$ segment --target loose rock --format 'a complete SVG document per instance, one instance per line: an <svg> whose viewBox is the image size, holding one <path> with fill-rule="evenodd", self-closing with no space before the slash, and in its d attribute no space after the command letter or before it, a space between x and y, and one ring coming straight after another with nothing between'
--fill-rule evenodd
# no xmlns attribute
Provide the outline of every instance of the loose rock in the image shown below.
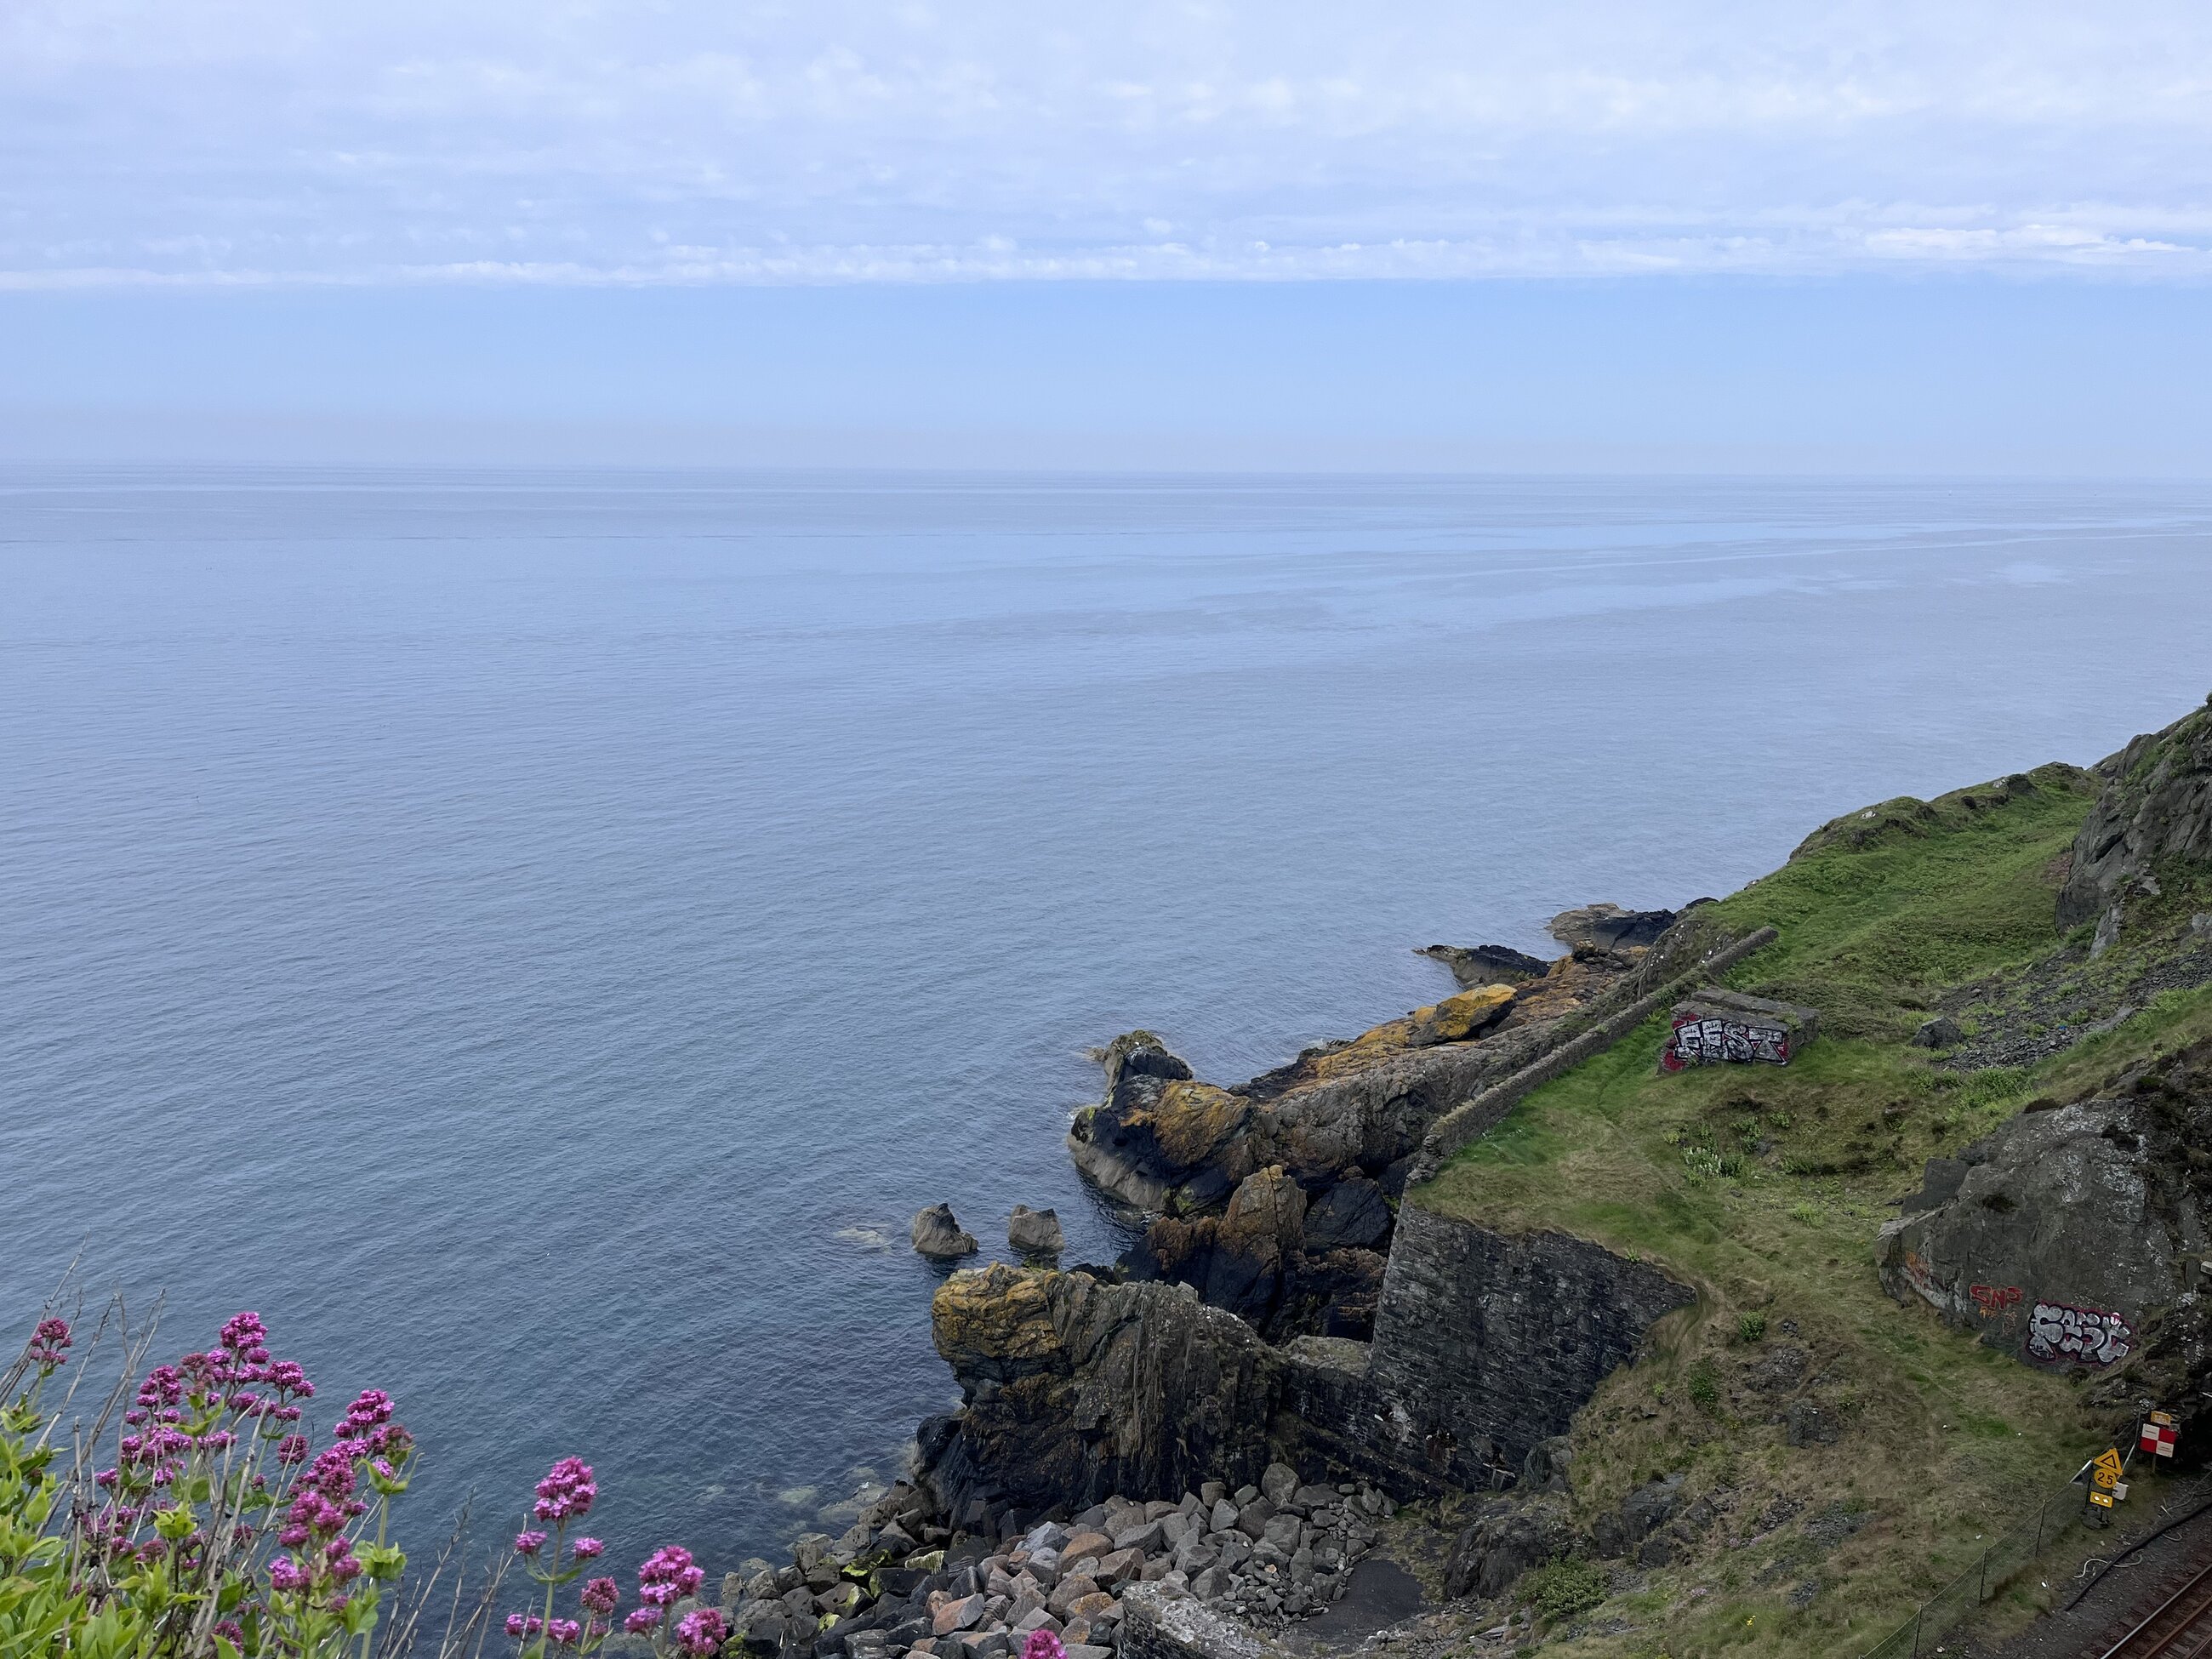
<svg viewBox="0 0 2212 1659"><path fill-rule="evenodd" d="M976 1253L979 1248L975 1239L960 1228L949 1205L941 1202L917 1212L911 1227L911 1243L916 1252L933 1261L955 1261Z"/></svg>
<svg viewBox="0 0 2212 1659"><path fill-rule="evenodd" d="M1057 1256L1065 1248L1064 1232L1054 1209L1034 1211L1018 1203L1014 1207L1008 1225L1008 1243L1014 1250L1027 1256Z"/></svg>

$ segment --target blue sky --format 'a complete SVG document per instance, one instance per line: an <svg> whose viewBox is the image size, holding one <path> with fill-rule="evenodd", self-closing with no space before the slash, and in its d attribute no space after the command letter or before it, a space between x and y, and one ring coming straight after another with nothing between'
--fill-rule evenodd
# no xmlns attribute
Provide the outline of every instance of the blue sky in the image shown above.
<svg viewBox="0 0 2212 1659"><path fill-rule="evenodd" d="M1770 467L2194 472L2211 468L2212 9L2198 4L938 4L522 3L520 0L15 0L0 30L0 456L172 454L324 459L460 457L905 464Z"/></svg>

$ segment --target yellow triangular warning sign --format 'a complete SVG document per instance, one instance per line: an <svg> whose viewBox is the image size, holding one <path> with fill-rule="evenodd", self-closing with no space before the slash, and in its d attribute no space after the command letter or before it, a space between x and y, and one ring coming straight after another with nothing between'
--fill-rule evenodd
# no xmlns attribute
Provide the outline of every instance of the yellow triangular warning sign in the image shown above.
<svg viewBox="0 0 2212 1659"><path fill-rule="evenodd" d="M2116 1449L2108 1449L2094 1460L2093 1464L2094 1482L2098 1486L2108 1488L2116 1483L2124 1470L2123 1460Z"/></svg>

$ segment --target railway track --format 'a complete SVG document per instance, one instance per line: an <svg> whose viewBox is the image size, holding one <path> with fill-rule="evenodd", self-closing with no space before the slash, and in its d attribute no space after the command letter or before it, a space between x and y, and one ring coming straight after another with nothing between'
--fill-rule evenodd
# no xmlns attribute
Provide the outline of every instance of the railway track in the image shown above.
<svg viewBox="0 0 2212 1659"><path fill-rule="evenodd" d="M2096 1659L2199 1659L2199 1656L2212 1656L2212 1564L2194 1571L2152 1612L2111 1646L2102 1649Z"/></svg>

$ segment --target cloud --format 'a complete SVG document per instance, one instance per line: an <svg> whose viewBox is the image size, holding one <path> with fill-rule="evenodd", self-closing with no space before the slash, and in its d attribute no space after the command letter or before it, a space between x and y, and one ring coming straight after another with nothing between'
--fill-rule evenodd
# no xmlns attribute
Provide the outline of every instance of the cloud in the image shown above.
<svg viewBox="0 0 2212 1659"><path fill-rule="evenodd" d="M1301 280L1984 268L2191 282L2212 273L2212 9L2185 3L1779 6L1718 0L1565 0L1544 7L1411 0L1384 9L1286 0L1135 0L1117 8L985 0L955 5L523 0L18 0L0 19L0 282L14 288L247 283L822 283L1057 278Z"/></svg>

